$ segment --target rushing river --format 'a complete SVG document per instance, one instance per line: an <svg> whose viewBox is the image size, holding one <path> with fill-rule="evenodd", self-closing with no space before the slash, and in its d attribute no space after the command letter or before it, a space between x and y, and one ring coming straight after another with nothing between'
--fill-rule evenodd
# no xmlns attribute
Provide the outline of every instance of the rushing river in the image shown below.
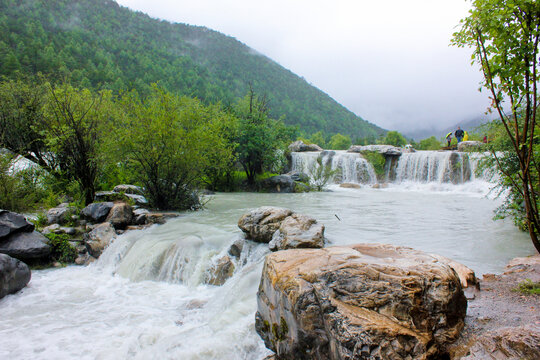
<svg viewBox="0 0 540 360"><path fill-rule="evenodd" d="M202 285L208 265L227 252L228 247L242 235L236 225L240 216L249 209L265 205L286 207L312 216L327 227L325 233L330 245L376 242L403 245L446 256L461 262L475 270L477 275L501 271L510 258L535 253L527 234L518 231L510 221L492 221L493 211L500 201L486 197L490 185L480 180L472 180L462 184L403 182L379 190L366 185L361 189L343 189L332 185L332 192L293 194L258 194L248 193L218 194L212 197L205 210L186 214L165 224L127 233L117 238L98 261L86 267L69 266L61 269L33 271L31 281L25 289L0 300L0 359L261 359L269 353L254 330L254 316L256 309L256 296L264 255L268 253L266 245L249 243L244 248L233 276L222 286Z"/></svg>

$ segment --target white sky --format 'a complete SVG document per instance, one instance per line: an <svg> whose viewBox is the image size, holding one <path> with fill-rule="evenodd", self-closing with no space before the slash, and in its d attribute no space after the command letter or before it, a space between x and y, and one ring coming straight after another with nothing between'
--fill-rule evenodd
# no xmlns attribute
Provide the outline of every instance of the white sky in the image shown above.
<svg viewBox="0 0 540 360"><path fill-rule="evenodd" d="M335 0L331 1L305 0L116 0L119 4L147 13L152 17L211 28L233 37L267 56L305 79L363 118L386 129L407 132L428 128L441 129L482 115L488 104L486 92L478 93L480 77L479 67L470 65L471 50L448 46L460 19L466 17L470 4L464 0Z"/></svg>

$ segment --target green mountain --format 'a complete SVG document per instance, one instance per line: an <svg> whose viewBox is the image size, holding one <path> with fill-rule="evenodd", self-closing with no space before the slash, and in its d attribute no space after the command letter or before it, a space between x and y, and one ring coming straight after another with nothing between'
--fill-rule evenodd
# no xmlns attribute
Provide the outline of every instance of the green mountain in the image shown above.
<svg viewBox="0 0 540 360"><path fill-rule="evenodd" d="M329 134L337 132L355 137L379 136L384 130L358 117L324 93L288 70L233 38L207 28L156 20L140 12L134 12L109 0L0 0L0 75L13 76L17 70L23 73L42 73L54 79L67 79L76 86L111 89L117 91L134 88L143 94L147 92L151 83L158 82L169 91L196 97L208 103L221 101L225 106L246 94L250 84L257 93L266 95L272 116L284 119L286 124L297 125L308 134L321 130Z"/></svg>

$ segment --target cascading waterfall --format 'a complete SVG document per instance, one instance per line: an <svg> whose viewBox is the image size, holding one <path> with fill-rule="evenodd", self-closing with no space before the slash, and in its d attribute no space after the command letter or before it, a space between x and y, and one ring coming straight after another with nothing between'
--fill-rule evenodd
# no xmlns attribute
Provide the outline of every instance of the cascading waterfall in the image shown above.
<svg viewBox="0 0 540 360"><path fill-rule="evenodd" d="M322 165L329 166L333 170L337 170L337 174L332 178L335 183L351 183L370 184L377 183L377 178L373 166L367 160L357 153L351 153L344 151L335 151L312 152L294 152L291 154L292 158L292 171L305 173L311 176L316 170L319 165L316 160L320 157Z"/></svg>
<svg viewBox="0 0 540 360"><path fill-rule="evenodd" d="M473 175L468 155L465 153L445 151L419 151L412 153L405 153L400 156L395 171L395 181L399 183L405 181L450 183L459 184L471 180Z"/></svg>

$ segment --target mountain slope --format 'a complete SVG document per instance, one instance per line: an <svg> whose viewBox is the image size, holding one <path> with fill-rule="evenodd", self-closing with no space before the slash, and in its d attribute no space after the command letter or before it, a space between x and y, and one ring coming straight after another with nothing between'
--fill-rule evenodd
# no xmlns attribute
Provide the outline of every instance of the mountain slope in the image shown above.
<svg viewBox="0 0 540 360"><path fill-rule="evenodd" d="M286 124L297 125L308 134L318 131L347 134L355 138L383 134L384 130L365 121L301 78L234 39L207 28L156 20L142 13L129 10L110 0L0 0L0 61L2 65L0 73L11 77L17 70L26 73L42 73L69 80L79 86L111 89L117 91L134 88L143 93L147 91L150 84L157 81L170 91L199 98L207 102L220 101L226 105L245 95L251 83L256 92L267 95L273 117L283 117Z"/></svg>

